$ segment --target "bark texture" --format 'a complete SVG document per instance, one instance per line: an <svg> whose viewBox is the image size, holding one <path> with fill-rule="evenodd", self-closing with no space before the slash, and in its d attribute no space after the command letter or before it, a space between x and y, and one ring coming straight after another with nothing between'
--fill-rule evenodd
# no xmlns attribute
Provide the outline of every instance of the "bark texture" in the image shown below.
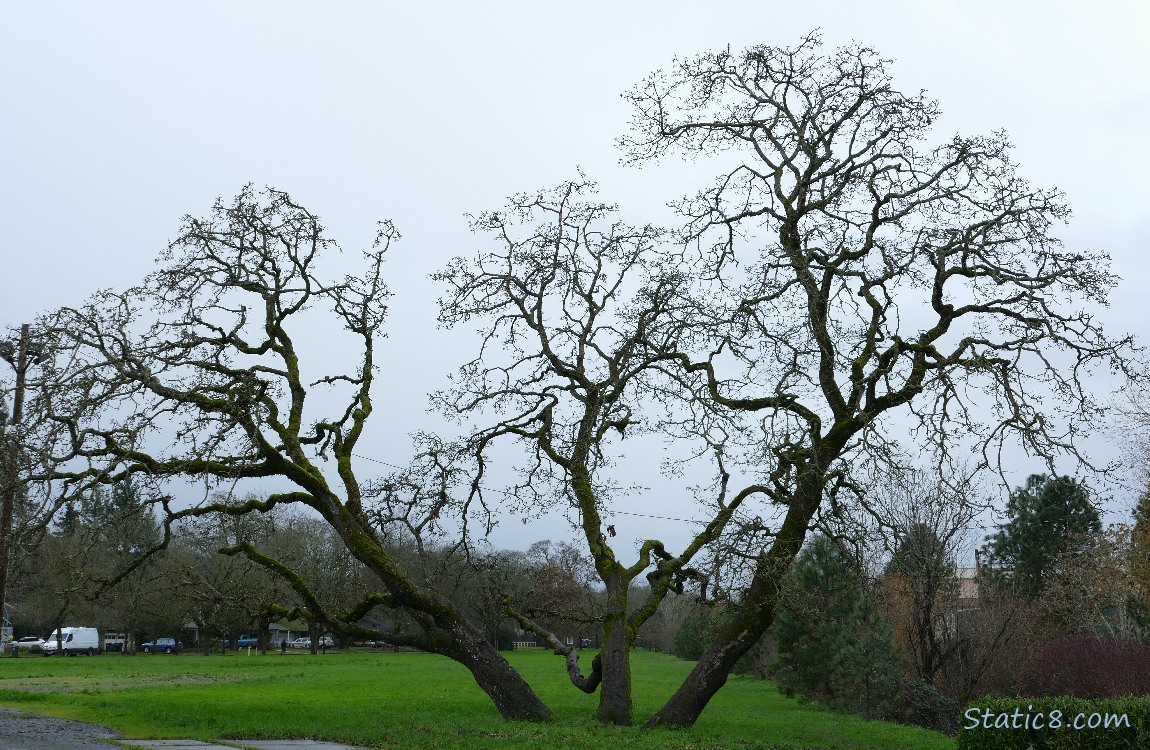
<svg viewBox="0 0 1150 750"><path fill-rule="evenodd" d="M604 640L600 652L603 676L597 716L602 723L630 726L633 719L632 679L629 659L633 636L626 617L627 601L627 589L631 580L618 576L607 583L608 612L604 624Z"/></svg>

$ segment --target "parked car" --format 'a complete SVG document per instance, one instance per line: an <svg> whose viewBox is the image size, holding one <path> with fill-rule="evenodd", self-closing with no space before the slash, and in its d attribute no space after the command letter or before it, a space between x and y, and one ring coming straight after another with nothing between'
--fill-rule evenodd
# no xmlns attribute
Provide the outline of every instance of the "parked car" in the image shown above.
<svg viewBox="0 0 1150 750"><path fill-rule="evenodd" d="M335 644L332 636L328 635L323 635L319 640L317 645L321 648L334 648Z"/></svg>
<svg viewBox="0 0 1150 750"><path fill-rule="evenodd" d="M293 648L310 649L311 645L311 637L301 637L289 642L289 646Z"/></svg>
<svg viewBox="0 0 1150 750"><path fill-rule="evenodd" d="M44 645L44 639L37 636L26 636L12 642L6 642L4 645L4 651L10 651L13 647L18 648L20 653L41 653Z"/></svg>
<svg viewBox="0 0 1150 750"><path fill-rule="evenodd" d="M82 654L91 655L100 653L100 643L97 629L89 627L66 627L59 630L59 639L57 631L53 631L46 639L42 647L42 652L46 657L57 653L58 640L62 642L64 655L73 655Z"/></svg>
<svg viewBox="0 0 1150 750"><path fill-rule="evenodd" d="M181 642L177 641L173 638L158 638L153 641L142 643L140 649L145 653L150 653L161 652L169 654L177 653L185 648Z"/></svg>
<svg viewBox="0 0 1150 750"><path fill-rule="evenodd" d="M257 647L259 643L259 639L258 636L241 635L237 640L238 648ZM230 639L224 639L221 644L228 649L231 645Z"/></svg>

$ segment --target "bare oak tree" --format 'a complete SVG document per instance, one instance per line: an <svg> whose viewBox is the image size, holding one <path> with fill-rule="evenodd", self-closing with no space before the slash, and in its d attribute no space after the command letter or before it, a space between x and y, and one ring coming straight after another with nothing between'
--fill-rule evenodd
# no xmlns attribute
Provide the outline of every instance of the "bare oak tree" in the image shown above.
<svg viewBox="0 0 1150 750"><path fill-rule="evenodd" d="M994 465L1002 445L1013 443L1047 460L1060 453L1084 461L1075 440L1102 412L1091 375L1100 367L1122 371L1131 342L1109 338L1081 303L1103 305L1114 280L1104 255L1064 250L1052 232L1070 213L1057 190L1034 188L1016 174L1004 135L954 137L932 146L927 139L940 108L923 94L907 95L893 87L886 62L869 49L853 45L827 54L814 34L794 48L754 47L742 52L720 51L677 62L670 72L651 75L628 95L634 107L633 133L622 142L630 161L640 164L677 151L691 158L713 156L725 169L714 185L677 204L683 217L682 240L698 250L699 297L711 307L705 319L685 322L683 368L706 378L715 407L753 415L762 427L747 456L768 477L777 520L760 541L749 582L739 596L740 607L678 691L652 719L651 724L691 725L774 616L779 581L799 550L823 502L844 490L861 492L851 468L892 452L896 436L907 434L917 449L945 453L959 446L980 446L982 463Z"/></svg>
<svg viewBox="0 0 1150 750"><path fill-rule="evenodd" d="M403 502L403 514L395 515L396 494L369 488L357 474L356 448L375 407L372 394L377 366L375 344L387 310L382 268L385 252L400 237L392 224L382 222L374 248L364 254L361 275L330 281L319 276L320 259L338 249L315 216L280 190L258 193L248 186L230 205L218 201L207 219L186 217L178 236L142 285L124 292L105 291L83 307L64 308L40 321L44 334L54 341L55 391L46 423L66 427L66 439L54 441L54 486L63 492L136 474L162 479L199 479L221 488L248 479L275 480L288 488L260 499L216 499L209 495L199 504L180 508L164 499L165 542L180 518L218 514L237 516L289 504L305 505L329 523L355 557L377 575L384 586L345 611L327 612L301 576L247 542L226 549L229 554L244 554L285 578L305 604L307 618L343 632L358 633L360 619L378 605L401 611L415 627L409 632L374 633L375 637L445 655L466 666L505 717L547 721L553 714L474 626L449 600L412 580L388 551L387 526L398 519L417 529L452 512L468 513L432 487ZM348 341L359 354L351 371L323 372L322 365L338 360L339 345ZM327 307L326 329L306 337L310 308ZM323 400L313 397L319 388L331 388Z"/></svg>

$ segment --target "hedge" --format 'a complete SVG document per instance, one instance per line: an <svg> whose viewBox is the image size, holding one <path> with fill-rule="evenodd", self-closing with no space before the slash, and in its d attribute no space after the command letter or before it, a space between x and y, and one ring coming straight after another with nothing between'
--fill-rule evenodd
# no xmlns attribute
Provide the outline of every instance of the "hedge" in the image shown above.
<svg viewBox="0 0 1150 750"><path fill-rule="evenodd" d="M973 704L959 716L959 727L956 750L1150 750L1150 698L1128 697L1105 699L1085 699L1069 697L1045 698L985 698Z"/></svg>

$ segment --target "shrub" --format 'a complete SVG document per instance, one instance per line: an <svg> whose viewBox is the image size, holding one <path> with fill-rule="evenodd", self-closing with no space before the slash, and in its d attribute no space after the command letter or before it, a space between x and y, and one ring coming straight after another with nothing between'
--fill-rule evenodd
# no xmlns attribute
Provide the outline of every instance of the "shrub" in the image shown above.
<svg viewBox="0 0 1150 750"><path fill-rule="evenodd" d="M1083 698L1108 698L1126 695L1144 695L1150 693L1150 646L1134 640L1112 639L1087 636L1069 636L1057 639L1042 646L1020 678L1020 693L1024 695L1062 695Z"/></svg>
<svg viewBox="0 0 1150 750"><path fill-rule="evenodd" d="M695 660L700 658L710 643L713 637L710 631L709 619L705 611L692 611L683 620L673 639L673 652L676 657L684 659Z"/></svg>
<svg viewBox="0 0 1150 750"><path fill-rule="evenodd" d="M898 707L889 718L900 722L952 735L957 731L958 708L956 703L942 694L936 686L922 679L912 678L904 681L901 699L898 703Z"/></svg>

